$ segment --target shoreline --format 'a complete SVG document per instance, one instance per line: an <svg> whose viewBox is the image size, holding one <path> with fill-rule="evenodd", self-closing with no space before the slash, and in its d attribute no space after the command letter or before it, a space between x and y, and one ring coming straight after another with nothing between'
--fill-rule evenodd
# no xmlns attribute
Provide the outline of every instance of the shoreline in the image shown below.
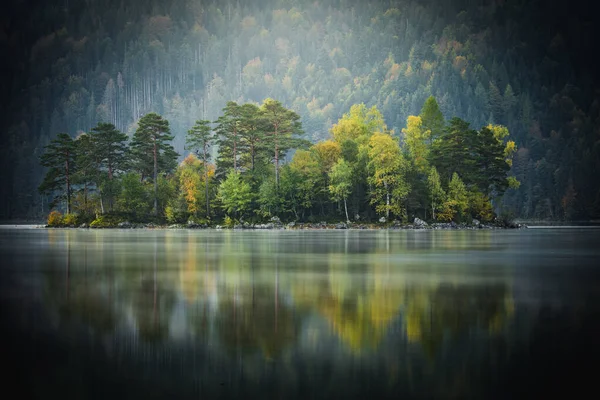
<svg viewBox="0 0 600 400"><path fill-rule="evenodd" d="M353 223L347 224L342 222L338 223L291 223L287 224L277 223L255 224L244 223L229 227L218 225L180 224L161 225L150 223L136 223L122 222L112 226L92 227L85 223L80 226L50 226L43 224L12 224L0 225L2 227L14 228L25 227L36 229L55 229L108 230L112 229L125 230L214 230L257 231L303 230L308 231L337 230L417 230L421 231L430 230L499 230L528 229L528 225L512 223L508 224L468 224L464 223L458 224L453 222L449 223L428 223L421 221L417 223L403 224L399 223L385 224L378 223L360 224Z"/></svg>

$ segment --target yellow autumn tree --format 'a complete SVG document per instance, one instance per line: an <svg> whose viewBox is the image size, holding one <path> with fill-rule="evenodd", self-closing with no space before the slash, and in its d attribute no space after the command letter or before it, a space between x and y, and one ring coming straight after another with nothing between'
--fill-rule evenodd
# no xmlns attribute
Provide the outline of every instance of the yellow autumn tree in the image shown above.
<svg viewBox="0 0 600 400"><path fill-rule="evenodd" d="M409 116L407 119L407 127L402 129L402 133L404 134L404 141L407 148L410 159L417 171L424 174L429 171L429 164L428 160L429 150L428 141L431 135L431 131L424 129L423 125L422 118L418 116Z"/></svg>

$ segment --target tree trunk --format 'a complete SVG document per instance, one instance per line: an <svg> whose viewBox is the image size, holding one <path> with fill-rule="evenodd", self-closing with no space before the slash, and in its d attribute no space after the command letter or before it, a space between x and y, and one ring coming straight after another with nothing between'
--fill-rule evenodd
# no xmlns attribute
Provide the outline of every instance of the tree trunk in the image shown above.
<svg viewBox="0 0 600 400"><path fill-rule="evenodd" d="M209 218L210 213L209 208L209 188L208 175L207 154L207 147L205 143L204 148L204 159L205 179L205 188L206 208L206 216L208 220Z"/></svg>
<svg viewBox="0 0 600 400"><path fill-rule="evenodd" d="M237 171L237 160L236 156L237 152L237 128L234 124L233 143L233 166L234 172Z"/></svg>
<svg viewBox="0 0 600 400"><path fill-rule="evenodd" d="M279 184L279 148L277 144L275 146L275 169L276 185L278 188Z"/></svg>
<svg viewBox="0 0 600 400"><path fill-rule="evenodd" d="M70 212L70 202L71 192L70 188L69 163L68 159L65 161L66 175L66 213L69 214ZM70 155L67 151L67 157Z"/></svg>
<svg viewBox="0 0 600 400"><path fill-rule="evenodd" d="M348 212L347 205L346 197L344 197L344 203L346 218L346 222L349 223L350 221L348 216Z"/></svg>
<svg viewBox="0 0 600 400"><path fill-rule="evenodd" d="M153 212L155 216L158 214L157 200L158 194L157 172L157 149L156 138L154 138L153 150L154 166L154 173L153 171L154 179L154 208Z"/></svg>
<svg viewBox="0 0 600 400"><path fill-rule="evenodd" d="M386 182L384 182L384 183L386 190L386 220L389 220L389 216L390 198L390 194L388 188L388 186Z"/></svg>

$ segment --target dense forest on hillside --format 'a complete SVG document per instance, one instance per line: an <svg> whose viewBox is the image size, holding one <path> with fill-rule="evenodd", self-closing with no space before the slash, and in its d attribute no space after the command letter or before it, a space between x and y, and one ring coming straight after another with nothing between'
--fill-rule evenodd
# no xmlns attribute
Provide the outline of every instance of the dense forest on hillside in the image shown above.
<svg viewBox="0 0 600 400"><path fill-rule="evenodd" d="M48 213L48 199L37 191L46 171L38 162L45 148L61 131L73 138L105 121L133 137L141 117L153 111L169 120L174 150L183 160L187 132L197 120L216 121L228 101L259 104L266 98L274 98L300 116L305 138L313 142L327 140L331 128L355 103L376 106L400 143L405 143L408 117L418 115L427 97L434 95L445 118L460 117L477 130L489 124L506 126L517 146L511 172L521 184L519 190L510 190L494 204L496 208L523 218L575 219L600 217L600 186L594 175L600 168L600 145L598 127L600 108L592 81L574 67L568 51L573 45L570 36L534 26L537 2L475 0L447 2L395 0L383 2L328 0L310 2L276 0L247 3L236 1L158 1L92 0L79 2L49 1L33 6L23 1L14 8L14 24L3 21L4 32L0 37L7 80L3 81L2 118L1 218L38 217Z"/></svg>

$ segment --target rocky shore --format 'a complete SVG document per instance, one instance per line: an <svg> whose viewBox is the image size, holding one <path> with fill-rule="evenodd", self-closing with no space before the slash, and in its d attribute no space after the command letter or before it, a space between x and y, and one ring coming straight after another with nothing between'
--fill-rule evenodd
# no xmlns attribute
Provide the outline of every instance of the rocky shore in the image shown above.
<svg viewBox="0 0 600 400"><path fill-rule="evenodd" d="M301 223L291 222L287 224L282 223L279 218L274 217L267 223L256 224L245 222L236 224L232 226L199 224L190 221L186 224L182 224L160 225L152 223L133 223L126 221L120 222L113 225L107 225L97 226L85 224L81 224L78 228L87 229L89 228L94 229L211 229L258 230L331 230L358 229L358 230L373 229L408 230L474 230L485 229L489 230L498 229L514 229L527 228L527 226L519 223L496 221L488 223L482 223L476 219L473 219L470 224L465 222L458 224L454 222L440 223L428 223L416 217L412 223L404 223L397 221L388 222L382 217L378 223L347 223L343 222L335 223L320 222L316 223Z"/></svg>

